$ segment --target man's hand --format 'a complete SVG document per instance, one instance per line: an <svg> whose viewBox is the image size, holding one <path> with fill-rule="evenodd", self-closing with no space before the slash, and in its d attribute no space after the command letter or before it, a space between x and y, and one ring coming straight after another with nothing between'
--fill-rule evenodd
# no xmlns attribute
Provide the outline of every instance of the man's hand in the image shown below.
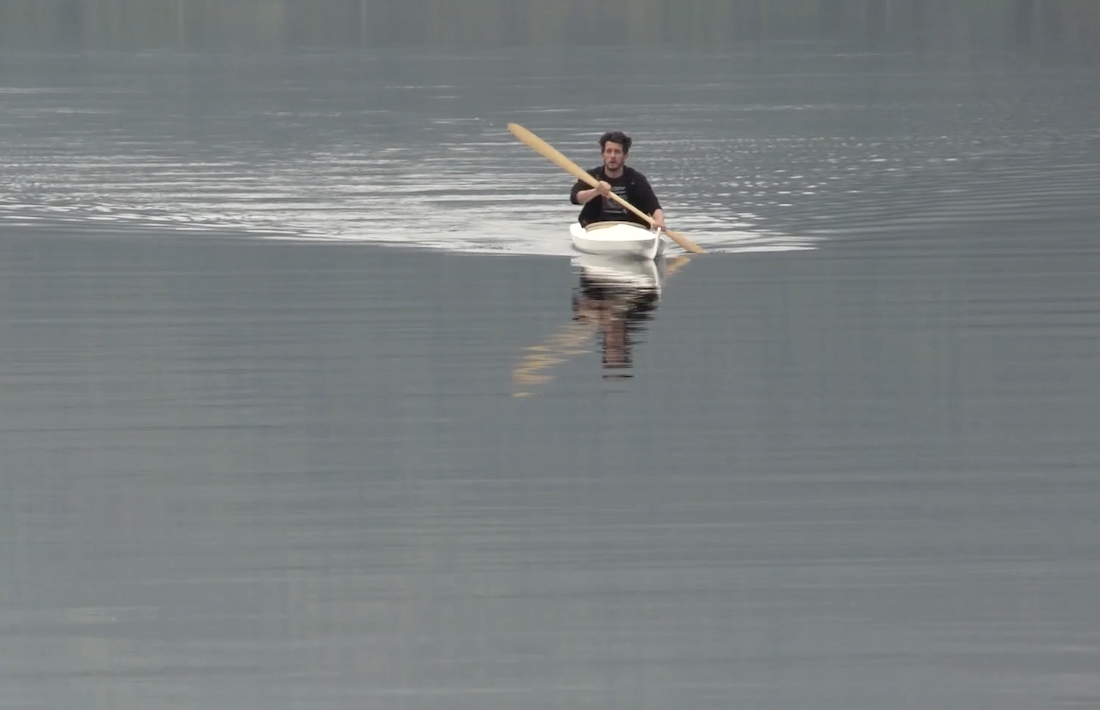
<svg viewBox="0 0 1100 710"><path fill-rule="evenodd" d="M588 189L577 192L577 199L581 204L585 204L598 197L609 197L612 193L610 184L604 181L599 181L596 186Z"/></svg>
<svg viewBox="0 0 1100 710"><path fill-rule="evenodd" d="M662 210L658 210L652 215L655 227L660 229L663 231L667 231L667 226L666 228L663 212Z"/></svg>

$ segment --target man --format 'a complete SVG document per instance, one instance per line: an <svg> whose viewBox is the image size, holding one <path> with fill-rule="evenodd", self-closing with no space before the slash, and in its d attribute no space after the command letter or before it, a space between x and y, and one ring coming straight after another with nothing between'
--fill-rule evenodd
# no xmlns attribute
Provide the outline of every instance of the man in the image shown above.
<svg viewBox="0 0 1100 710"><path fill-rule="evenodd" d="M584 205L577 220L582 226L601 221L628 221L638 223L648 227L648 223L609 197L613 192L644 213L652 217L657 228L665 229L664 216L660 204L647 179L643 174L626 165L632 139L620 131L610 131L602 135L599 141L602 154L603 166L586 171L600 181L598 187L589 187L586 182L579 181L571 188L570 199L573 204Z"/></svg>

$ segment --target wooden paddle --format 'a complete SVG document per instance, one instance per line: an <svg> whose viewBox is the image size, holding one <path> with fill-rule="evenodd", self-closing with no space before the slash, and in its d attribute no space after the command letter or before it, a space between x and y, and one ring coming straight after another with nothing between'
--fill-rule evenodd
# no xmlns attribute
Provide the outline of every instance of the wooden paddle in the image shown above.
<svg viewBox="0 0 1100 710"><path fill-rule="evenodd" d="M509 123L508 128L520 141L577 178L594 187L598 186L599 180L571 161L564 155L527 129L515 123ZM695 253L706 253L703 249L681 233L666 229L665 233L687 251ZM644 213L613 192L609 196L616 202L653 226L654 222L652 217Z"/></svg>

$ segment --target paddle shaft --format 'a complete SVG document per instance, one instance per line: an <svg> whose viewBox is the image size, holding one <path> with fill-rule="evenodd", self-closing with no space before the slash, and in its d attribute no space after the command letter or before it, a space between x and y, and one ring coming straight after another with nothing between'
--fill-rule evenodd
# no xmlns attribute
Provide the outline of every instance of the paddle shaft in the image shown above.
<svg viewBox="0 0 1100 710"><path fill-rule="evenodd" d="M600 181L595 177L571 161L565 156L533 133L518 124L510 123L507 127L518 139L537 152L569 173L593 187L597 187ZM687 251L695 253L706 253L703 249L681 233L666 229L665 233ZM653 218L640 210L613 192L609 195L613 200L647 222L652 226L656 225Z"/></svg>

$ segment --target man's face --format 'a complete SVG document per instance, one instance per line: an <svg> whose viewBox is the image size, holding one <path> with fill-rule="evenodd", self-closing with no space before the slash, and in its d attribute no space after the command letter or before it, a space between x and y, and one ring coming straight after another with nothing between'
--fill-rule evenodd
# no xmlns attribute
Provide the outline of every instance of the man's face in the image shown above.
<svg viewBox="0 0 1100 710"><path fill-rule="evenodd" d="M626 160L626 155L624 154L622 145L608 140L604 145L602 155L605 168L612 171L616 171L622 167Z"/></svg>

